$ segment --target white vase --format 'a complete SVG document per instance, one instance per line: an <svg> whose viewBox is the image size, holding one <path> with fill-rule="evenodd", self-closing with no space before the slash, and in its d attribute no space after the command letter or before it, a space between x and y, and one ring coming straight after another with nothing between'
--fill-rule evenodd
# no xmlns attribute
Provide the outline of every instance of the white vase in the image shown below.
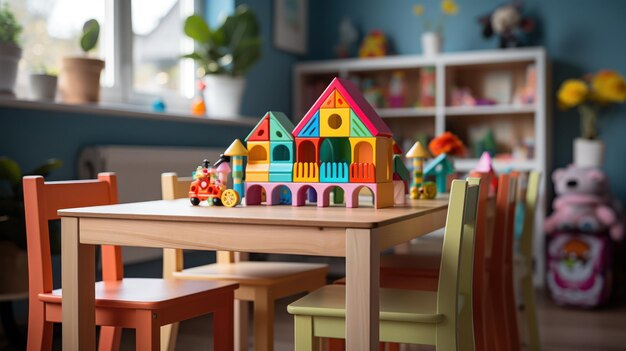
<svg viewBox="0 0 626 351"><path fill-rule="evenodd" d="M246 82L244 77L234 77L226 75L208 75L204 77L205 87L204 94L206 109L206 113L207 117L235 118L239 116L242 98Z"/></svg>
<svg viewBox="0 0 626 351"><path fill-rule="evenodd" d="M605 144L600 140L593 140L582 138L576 138L574 141L574 165L581 167L602 167L603 165Z"/></svg>
<svg viewBox="0 0 626 351"><path fill-rule="evenodd" d="M438 32L424 32L421 36L422 51L424 56L433 56L441 52L442 43L442 39Z"/></svg>
<svg viewBox="0 0 626 351"><path fill-rule="evenodd" d="M35 100L55 100L57 88L57 77L52 75L44 74L31 74L30 79L31 97Z"/></svg>
<svg viewBox="0 0 626 351"><path fill-rule="evenodd" d="M15 96L14 89L17 76L18 65L22 52L21 48L12 44L0 44L0 95Z"/></svg>

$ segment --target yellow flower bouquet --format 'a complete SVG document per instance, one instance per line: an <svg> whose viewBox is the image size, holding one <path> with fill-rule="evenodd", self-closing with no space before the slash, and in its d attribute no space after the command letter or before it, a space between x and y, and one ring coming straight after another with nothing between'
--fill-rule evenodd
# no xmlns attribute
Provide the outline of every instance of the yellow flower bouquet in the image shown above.
<svg viewBox="0 0 626 351"><path fill-rule="evenodd" d="M626 80L618 72L607 70L603 70L595 74L590 75L582 79L569 79L563 82L557 93L558 106L563 109L568 109L577 107L581 116L581 129L583 138L592 140L598 138L597 116L600 109L611 104L622 103L626 101Z"/></svg>

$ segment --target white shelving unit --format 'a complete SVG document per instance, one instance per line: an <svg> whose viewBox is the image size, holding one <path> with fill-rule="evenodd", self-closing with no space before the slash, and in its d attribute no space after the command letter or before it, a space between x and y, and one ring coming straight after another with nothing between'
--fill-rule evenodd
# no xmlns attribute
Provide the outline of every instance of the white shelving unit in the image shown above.
<svg viewBox="0 0 626 351"><path fill-rule="evenodd" d="M462 136L472 126L497 124L516 137L521 133L533 143L533 158L527 159L495 160L495 170L512 169L525 171L536 170L542 171L543 183L537 214L535 237L535 258L536 262L535 283L542 286L545 269L544 246L542 225L545 212L545 191L547 178L549 148L547 137L551 123L547 115L546 92L547 58L544 48L525 48L518 49L447 53L429 57L413 55L366 59L345 59L308 62L297 64L294 69L293 120L297 123L309 109L305 96L305 87L309 81L329 81L336 76L347 78L374 75L383 76L397 70L408 72L405 81L416 80L423 68L435 69L435 105L431 107L377 108L380 116L388 121L392 130L401 137L407 137L408 132L425 131L432 135L437 135L449 129ZM450 106L448 97L451 85L469 86L474 93L481 90L481 79L491 72L510 71L517 83L529 65L534 65L536 74L535 100L533 105L504 104L479 106ZM460 172L472 170L477 162L477 158L455 159L455 168ZM513 138L506 134L505 139Z"/></svg>

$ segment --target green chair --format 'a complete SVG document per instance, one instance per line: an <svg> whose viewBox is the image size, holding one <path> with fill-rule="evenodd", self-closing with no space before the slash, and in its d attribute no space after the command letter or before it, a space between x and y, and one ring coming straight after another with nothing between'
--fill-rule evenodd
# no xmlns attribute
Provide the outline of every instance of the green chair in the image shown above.
<svg viewBox="0 0 626 351"><path fill-rule="evenodd" d="M389 289L380 289L380 341L387 342L435 345L438 350L456 350L457 346L467 350L474 350L472 311L472 285L474 238L479 182L479 178L472 178L468 181L456 180L452 182L445 232L438 288L436 292ZM330 285L322 288L302 298L288 306L288 312L295 316L295 351L315 350L320 337L345 339L345 285Z"/></svg>

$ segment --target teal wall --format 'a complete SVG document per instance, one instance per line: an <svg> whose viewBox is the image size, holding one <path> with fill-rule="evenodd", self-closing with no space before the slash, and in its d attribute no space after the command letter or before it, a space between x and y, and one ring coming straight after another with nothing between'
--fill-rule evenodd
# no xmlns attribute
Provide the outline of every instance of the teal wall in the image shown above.
<svg viewBox="0 0 626 351"><path fill-rule="evenodd" d="M545 46L552 64L552 70L549 80L551 86L548 99L553 102L556 89L563 80L609 67L626 75L626 22L624 18L626 11L626 1L614 0L591 1L553 0L524 0L526 12L534 16L539 22L537 45ZM310 1L310 52L307 59L325 59L334 57L333 47L337 42L338 22L345 17L350 17L362 33L378 28L387 34L396 54L417 54L421 52L420 37L423 28L422 23L413 15L412 7L417 1L402 0L379 1L344 0L338 1ZM498 47L495 39L487 40L482 38L477 18L504 2L491 0L457 0L461 12L445 22L444 43L444 52L490 49ZM626 183L621 181L626 169L622 152L626 147L626 106L622 105L612 109L602 116L600 127L603 139L607 146L605 169L611 180L613 191L626 202ZM578 115L574 112L563 112L556 109L552 111L553 119L553 134L548 136L553 152L553 167L562 167L572 161L572 140L579 135ZM438 1L419 1L427 6L426 16L433 18L439 13Z"/></svg>

